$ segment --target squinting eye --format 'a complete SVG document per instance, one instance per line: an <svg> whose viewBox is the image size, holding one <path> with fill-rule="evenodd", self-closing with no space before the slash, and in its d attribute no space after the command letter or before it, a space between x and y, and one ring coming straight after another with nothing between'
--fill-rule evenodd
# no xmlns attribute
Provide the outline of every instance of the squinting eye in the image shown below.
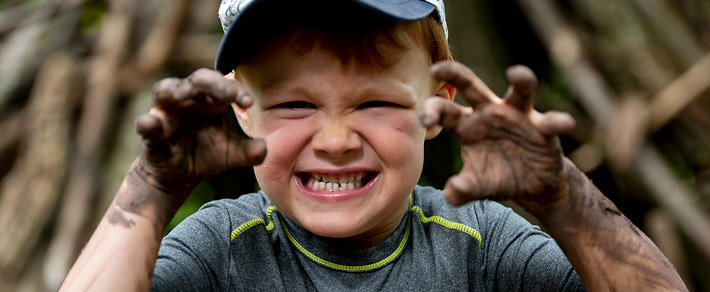
<svg viewBox="0 0 710 292"><path fill-rule="evenodd" d="M271 108L285 108L289 109L290 108L294 109L301 108L315 108L315 105L312 104L304 101L290 101L292 102L287 102L275 105Z"/></svg>
<svg viewBox="0 0 710 292"><path fill-rule="evenodd" d="M374 101L368 101L359 105L358 108L364 108L383 107L401 107L401 105L395 103L384 101L376 100L372 100Z"/></svg>

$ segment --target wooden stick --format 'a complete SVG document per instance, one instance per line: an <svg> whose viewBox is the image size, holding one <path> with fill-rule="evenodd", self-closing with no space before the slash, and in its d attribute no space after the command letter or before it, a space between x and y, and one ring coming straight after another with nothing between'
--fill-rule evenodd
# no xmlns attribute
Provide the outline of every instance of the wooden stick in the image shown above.
<svg viewBox="0 0 710 292"><path fill-rule="evenodd" d="M710 51L679 77L674 80L654 96L649 105L650 122L649 127L651 132L655 132L676 116L688 105L705 91L710 90Z"/></svg>
<svg viewBox="0 0 710 292"><path fill-rule="evenodd" d="M649 26L660 36L659 40L665 40L664 44L673 54L675 58L680 61L682 66L686 69L698 61L703 55L705 50L701 47L688 26L668 3L670 1L660 0L634 0L633 3L646 19Z"/></svg>

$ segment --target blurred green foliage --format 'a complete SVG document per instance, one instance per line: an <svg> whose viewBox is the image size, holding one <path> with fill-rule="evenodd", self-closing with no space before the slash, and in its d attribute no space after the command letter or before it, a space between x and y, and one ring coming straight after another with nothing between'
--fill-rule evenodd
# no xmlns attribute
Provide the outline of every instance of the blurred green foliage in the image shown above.
<svg viewBox="0 0 710 292"><path fill-rule="evenodd" d="M79 26L84 30L91 29L97 27L101 22L106 11L106 3L102 1L89 1L85 6L84 10L81 16Z"/></svg>
<svg viewBox="0 0 710 292"><path fill-rule="evenodd" d="M174 228L182 221L194 213L204 204L214 199L214 189L208 180L205 180L197 185L195 189L191 193L191 194L177 212L166 228L165 234L167 234Z"/></svg>

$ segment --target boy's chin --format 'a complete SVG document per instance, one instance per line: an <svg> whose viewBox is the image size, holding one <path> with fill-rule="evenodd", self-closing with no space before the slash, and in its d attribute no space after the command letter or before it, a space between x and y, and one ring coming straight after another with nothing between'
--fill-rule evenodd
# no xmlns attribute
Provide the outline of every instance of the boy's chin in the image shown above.
<svg viewBox="0 0 710 292"><path fill-rule="evenodd" d="M359 224L345 218L333 218L333 216L327 216L330 218L324 219L312 218L299 222L299 226L318 236L323 237L337 239L342 239L354 237L366 232L368 228L363 224Z"/></svg>

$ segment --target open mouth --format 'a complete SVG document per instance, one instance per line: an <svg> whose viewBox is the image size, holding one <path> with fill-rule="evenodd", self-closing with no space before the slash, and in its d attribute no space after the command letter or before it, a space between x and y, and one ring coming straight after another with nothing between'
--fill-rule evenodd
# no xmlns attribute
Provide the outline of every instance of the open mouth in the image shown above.
<svg viewBox="0 0 710 292"><path fill-rule="evenodd" d="M342 191L359 189L368 184L376 175L376 173L371 171L364 172L355 172L340 174L310 173L301 173L300 176L304 187L313 191Z"/></svg>

